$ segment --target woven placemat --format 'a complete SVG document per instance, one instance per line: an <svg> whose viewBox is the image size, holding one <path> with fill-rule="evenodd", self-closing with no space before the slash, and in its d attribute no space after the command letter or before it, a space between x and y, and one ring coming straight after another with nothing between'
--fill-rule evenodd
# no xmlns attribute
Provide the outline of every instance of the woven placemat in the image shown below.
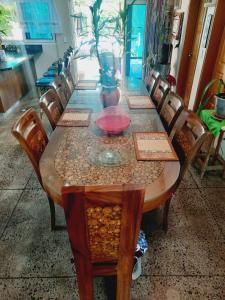
<svg viewBox="0 0 225 300"><path fill-rule="evenodd" d="M67 108L64 112L59 121L57 124L57 126L73 127L85 127L89 126L90 123L91 111L90 109L81 109Z"/></svg>
<svg viewBox="0 0 225 300"><path fill-rule="evenodd" d="M95 90L97 87L97 82L95 81L96 82L92 81L94 82L86 81L82 81L78 82L75 88L77 90Z"/></svg>
<svg viewBox="0 0 225 300"><path fill-rule="evenodd" d="M151 99L147 96L127 96L127 100L129 108L132 109L154 109L155 107L155 106Z"/></svg>
<svg viewBox="0 0 225 300"><path fill-rule="evenodd" d="M167 135L167 133L161 132L135 132L137 133L133 133L133 137L134 141L135 149L137 160L178 160L178 158L174 149Z"/></svg>

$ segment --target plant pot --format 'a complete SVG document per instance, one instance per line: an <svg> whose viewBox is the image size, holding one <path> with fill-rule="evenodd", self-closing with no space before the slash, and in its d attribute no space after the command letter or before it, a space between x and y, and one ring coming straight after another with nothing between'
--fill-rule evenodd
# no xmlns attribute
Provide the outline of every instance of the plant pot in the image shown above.
<svg viewBox="0 0 225 300"><path fill-rule="evenodd" d="M117 87L102 87L102 89L100 95L100 99L102 103L104 108L111 106L116 106L118 104L120 97L120 93Z"/></svg>
<svg viewBox="0 0 225 300"><path fill-rule="evenodd" d="M221 94L217 94L216 97L216 114L221 117L224 118L225 118L225 93L219 93Z"/></svg>

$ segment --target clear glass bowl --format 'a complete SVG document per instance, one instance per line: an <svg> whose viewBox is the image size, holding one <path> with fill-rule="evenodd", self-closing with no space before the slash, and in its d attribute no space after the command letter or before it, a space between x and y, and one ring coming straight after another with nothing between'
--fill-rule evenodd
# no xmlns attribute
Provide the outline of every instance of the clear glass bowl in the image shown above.
<svg viewBox="0 0 225 300"><path fill-rule="evenodd" d="M130 150L128 146L126 145L121 145L117 146L102 144L96 144L93 148L89 149L89 161L93 164L101 166L110 166L108 167L124 165L129 163L130 157Z"/></svg>

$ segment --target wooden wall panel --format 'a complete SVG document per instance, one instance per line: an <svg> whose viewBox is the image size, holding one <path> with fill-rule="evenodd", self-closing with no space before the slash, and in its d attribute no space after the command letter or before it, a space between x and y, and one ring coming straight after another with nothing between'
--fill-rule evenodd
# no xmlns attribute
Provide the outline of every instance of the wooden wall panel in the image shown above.
<svg viewBox="0 0 225 300"><path fill-rule="evenodd" d="M220 44L219 50L216 62L213 74L213 78L223 79L224 83L225 81L225 28L224 26L223 35Z"/></svg>

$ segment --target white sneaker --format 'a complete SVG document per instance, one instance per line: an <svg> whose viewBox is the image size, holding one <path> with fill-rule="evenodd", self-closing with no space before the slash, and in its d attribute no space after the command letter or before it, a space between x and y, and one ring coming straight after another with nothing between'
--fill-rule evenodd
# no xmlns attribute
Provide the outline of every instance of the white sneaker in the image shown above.
<svg viewBox="0 0 225 300"><path fill-rule="evenodd" d="M134 258L136 262L135 263L133 269L132 276L132 280L136 280L141 274L141 257L137 258L139 257L136 257Z"/></svg>

